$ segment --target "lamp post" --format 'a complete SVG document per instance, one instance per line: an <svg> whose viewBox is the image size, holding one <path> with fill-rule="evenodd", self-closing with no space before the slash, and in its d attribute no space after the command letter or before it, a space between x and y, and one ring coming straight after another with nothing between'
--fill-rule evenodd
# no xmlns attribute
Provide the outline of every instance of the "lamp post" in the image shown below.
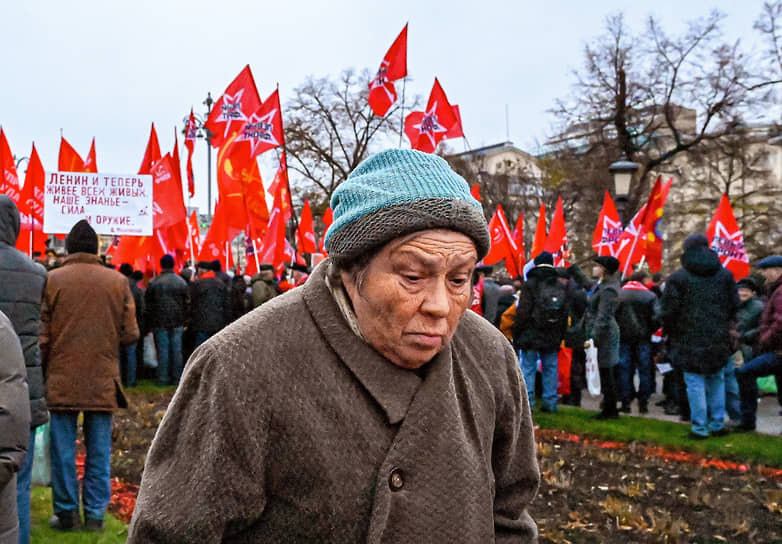
<svg viewBox="0 0 782 544"><path fill-rule="evenodd" d="M609 165L609 171L613 177L615 193L615 198L622 225L624 226L626 219L625 215L629 198L630 186L634 173L639 169L639 165L623 157Z"/></svg>
<svg viewBox="0 0 782 544"><path fill-rule="evenodd" d="M198 114L194 114L196 125L196 138L204 138L207 146L207 178L208 182L207 189L208 206L207 209L210 222L212 217L212 207L211 191L212 187L211 178L211 141L212 133L205 125L214 102L209 91L206 98L202 103L207 106L206 114L202 116ZM189 119L189 115L183 118L183 122L185 127L184 132L186 135Z"/></svg>

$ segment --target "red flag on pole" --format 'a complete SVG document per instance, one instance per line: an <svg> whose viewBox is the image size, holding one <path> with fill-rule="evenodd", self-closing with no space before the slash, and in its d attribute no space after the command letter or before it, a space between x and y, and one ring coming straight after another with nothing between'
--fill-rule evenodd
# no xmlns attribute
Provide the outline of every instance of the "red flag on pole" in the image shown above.
<svg viewBox="0 0 782 544"><path fill-rule="evenodd" d="M165 228L187 219L181 187L177 179L171 154L167 154L156 162L152 168L151 173L153 180L153 225L156 230Z"/></svg>
<svg viewBox="0 0 782 544"><path fill-rule="evenodd" d="M623 231L621 221L613 201L608 191L605 191L604 200L598 218L596 227L593 234L592 246L596 253L601 256L615 256L618 243Z"/></svg>
<svg viewBox="0 0 782 544"><path fill-rule="evenodd" d="M292 215L291 209L292 203L290 195L286 156L285 151L280 154L279 166L274 178L268 190L269 193L276 197L278 191L282 189L282 203L283 221L287 223L290 219Z"/></svg>
<svg viewBox="0 0 782 544"><path fill-rule="evenodd" d="M717 253L723 266L732 272L736 281L746 277L750 272L749 260L745 250L743 236L734 214L727 194L723 194L718 207L710 223L706 233L711 249Z"/></svg>
<svg viewBox="0 0 782 544"><path fill-rule="evenodd" d="M545 203L541 203L536 229L535 235L530 255L530 259L533 259L543 251L546 243L547 237L546 212Z"/></svg>
<svg viewBox="0 0 782 544"><path fill-rule="evenodd" d="M197 126L193 111L191 107L191 112L187 124L185 138L185 146L188 150L187 162L186 167L186 172L188 184L188 192L191 199L194 195L194 176L192 164L192 157L194 150L195 141L197 136Z"/></svg>
<svg viewBox="0 0 782 544"><path fill-rule="evenodd" d="M516 225L512 233L512 238L515 243L518 250L518 267L520 271L523 269L526 263L524 247L524 232L523 215L521 212L517 219Z"/></svg>
<svg viewBox="0 0 782 544"><path fill-rule="evenodd" d="M459 106L457 105L452 105L453 111L456 118L456 122L449 130L446 134L444 139L448 139L463 138L464 136Z"/></svg>
<svg viewBox="0 0 782 544"><path fill-rule="evenodd" d="M204 126L212 132L211 145L215 147L222 147L225 142L233 133L237 132L253 113L262 105L249 65L246 65L226 89L222 96L216 101Z"/></svg>
<svg viewBox="0 0 782 544"><path fill-rule="evenodd" d="M43 209L45 174L44 169L34 144L33 145L25 177L25 183L21 190L19 207L22 218L20 228L20 234L17 240L16 248L30 255L35 251L45 252L46 248L45 242L47 238L42 232L43 218Z"/></svg>
<svg viewBox="0 0 782 544"><path fill-rule="evenodd" d="M326 231L333 222L333 211L331 207L328 207L324 213L322 217L322 221L325 227L320 242L320 247L321 253L326 254L325 245L324 243Z"/></svg>
<svg viewBox="0 0 782 544"><path fill-rule="evenodd" d="M305 253L316 253L318 249L314 232L314 227L312 214L309 201L305 199L299 220L298 227L296 234L298 247L298 251Z"/></svg>
<svg viewBox="0 0 782 544"><path fill-rule="evenodd" d="M672 177L665 184L661 184L661 178L658 177L649 199L644 225L644 232L646 237L645 244L645 250L646 260L649 266L650 271L657 272L661 270L662 264L663 241L660 227L664 208L673 179Z"/></svg>
<svg viewBox="0 0 782 544"><path fill-rule="evenodd" d="M480 187L478 183L474 183L471 187L470 192L473 197L479 202L481 202L480 189Z"/></svg>
<svg viewBox="0 0 782 544"><path fill-rule="evenodd" d="M432 154L436 149L439 142L444 138L446 134L457 122L457 117L436 77L425 112L413 112L406 117L404 131L411 143L411 148Z"/></svg>
<svg viewBox="0 0 782 544"><path fill-rule="evenodd" d="M568 259L570 255L562 201L560 196L557 201L549 232L544 249L552 254L555 267L568 267L569 263Z"/></svg>
<svg viewBox="0 0 782 544"><path fill-rule="evenodd" d="M408 25L406 24L391 46L383 59L374 79L369 84L368 102L374 114L380 116L385 116L397 98L395 87L392 82L405 77L407 73L407 33Z"/></svg>
<svg viewBox="0 0 782 544"><path fill-rule="evenodd" d="M58 171L80 172L84 172L84 161L72 145L63 137L61 137L58 159Z"/></svg>
<svg viewBox="0 0 782 544"><path fill-rule="evenodd" d="M138 172L141 175L150 174L154 163L158 161L162 157L159 142L153 122L151 126L150 134L141 165Z"/></svg>
<svg viewBox="0 0 782 544"><path fill-rule="evenodd" d="M228 247L230 242L236 237L240 230L231 227L227 221L226 212L221 200L218 200L215 206L213 218L207 234L202 243L198 259L210 261L219 259L224 263L228 258L229 262L228 268L233 267L232 257L232 253Z"/></svg>
<svg viewBox="0 0 782 544"><path fill-rule="evenodd" d="M2 128L0 128L0 168L2 175L0 182L0 194L5 194L11 198L19 207L20 205L20 188L15 161L5 134ZM23 211L20 207L20 212Z"/></svg>
<svg viewBox="0 0 782 544"><path fill-rule="evenodd" d="M265 151L284 145L284 134L278 90L275 90L257 110L251 114L239 130L239 135L234 142L234 147L248 147L250 157L254 158Z"/></svg>
<svg viewBox="0 0 782 544"><path fill-rule="evenodd" d="M87 157L84 161L83 166L83 171L90 173L97 173L98 171L96 156L95 138L93 137L90 149L88 153Z"/></svg>
<svg viewBox="0 0 782 544"><path fill-rule="evenodd" d="M644 258L645 241L643 233L643 228L647 205L645 204L635 215L624 229L622 234L616 246L616 258L620 261L623 278L630 271L632 271L632 267Z"/></svg>
<svg viewBox="0 0 782 544"><path fill-rule="evenodd" d="M250 169L242 169L242 185L249 229L248 238L252 238L256 239L263 236L268 227L269 216L269 212L265 197L265 192L259 168L256 160L250 161Z"/></svg>
<svg viewBox="0 0 782 544"><path fill-rule="evenodd" d="M270 214L269 227L263 240L263 255L262 262L273 264L275 270L279 270L282 265L286 262L286 252L285 225L286 221L283 217L283 189L279 188L275 195L273 206Z"/></svg>
<svg viewBox="0 0 782 544"><path fill-rule="evenodd" d="M505 266L508 272L511 277L518 277L521 273L519 266L519 251L514 241L506 218L502 206L498 205L489 223L489 229L491 237L491 246L489 252L483 260L484 263L490 265L504 259Z"/></svg>

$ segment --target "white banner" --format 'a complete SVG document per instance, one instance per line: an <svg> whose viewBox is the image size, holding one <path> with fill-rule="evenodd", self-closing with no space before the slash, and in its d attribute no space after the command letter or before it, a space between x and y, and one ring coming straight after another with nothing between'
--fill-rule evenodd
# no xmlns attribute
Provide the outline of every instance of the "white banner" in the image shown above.
<svg viewBox="0 0 782 544"><path fill-rule="evenodd" d="M82 219L86 219L98 234L113 235L153 235L153 219L152 206L153 202L152 175L124 175L100 173L62 172L46 172L44 202L44 219L43 230L47 233L68 233L74 224Z"/></svg>

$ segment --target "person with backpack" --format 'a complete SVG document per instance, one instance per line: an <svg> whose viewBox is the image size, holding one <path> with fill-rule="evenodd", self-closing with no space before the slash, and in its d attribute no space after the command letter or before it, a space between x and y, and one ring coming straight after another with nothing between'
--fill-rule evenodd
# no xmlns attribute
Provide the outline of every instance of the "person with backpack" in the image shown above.
<svg viewBox="0 0 782 544"><path fill-rule="evenodd" d="M523 284L518 303L513 327L512 327L514 347L519 352L520 364L529 395L530 408L534 408L535 396L535 381L537 370L537 360L541 360L542 388L542 404L541 409L545 412L556 412L558 399L558 351L567 331L568 317L567 288L560 280L551 254L544 251L534 259L535 266L527 273L527 281Z"/></svg>

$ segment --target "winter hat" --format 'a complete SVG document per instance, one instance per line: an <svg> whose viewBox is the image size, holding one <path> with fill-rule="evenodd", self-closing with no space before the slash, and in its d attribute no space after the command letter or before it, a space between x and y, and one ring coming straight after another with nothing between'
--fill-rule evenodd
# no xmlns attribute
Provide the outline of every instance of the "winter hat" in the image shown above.
<svg viewBox="0 0 782 544"><path fill-rule="evenodd" d="M736 282L736 288L746 288L751 290L756 293L758 293L760 289L758 283L755 279L749 276L743 278Z"/></svg>
<svg viewBox="0 0 782 544"><path fill-rule="evenodd" d="M160 265L161 269L173 269L175 264L174 259L171 255L165 254L160 260Z"/></svg>
<svg viewBox="0 0 782 544"><path fill-rule="evenodd" d="M684 240L683 245L684 251L690 248L699 246L708 247L709 243L707 238L704 234L697 233L689 236Z"/></svg>
<svg viewBox="0 0 782 544"><path fill-rule="evenodd" d="M554 263L553 256L550 252L543 251L534 258L534 266L553 266Z"/></svg>
<svg viewBox="0 0 782 544"><path fill-rule="evenodd" d="M611 256L597 256L592 260L602 266L610 274L614 274L618 270L620 263L615 257Z"/></svg>
<svg viewBox="0 0 782 544"><path fill-rule="evenodd" d="M471 195L467 182L452 170L446 161L435 155L414 150L390 149L379 153L362 162L334 192L331 199L334 220L325 237L325 246L330 257L338 264L348 264L357 257L380 247L393 239L421 230L443 228L463 233L475 243L479 260L487 254L490 244L490 237L481 205Z"/></svg>
<svg viewBox="0 0 782 544"><path fill-rule="evenodd" d="M66 238L66 249L69 254L81 252L94 254L98 254L98 238L96 233L87 221L82 219L73 226Z"/></svg>
<svg viewBox="0 0 782 544"><path fill-rule="evenodd" d="M782 255L771 255L755 263L755 266L759 268L782 267Z"/></svg>

